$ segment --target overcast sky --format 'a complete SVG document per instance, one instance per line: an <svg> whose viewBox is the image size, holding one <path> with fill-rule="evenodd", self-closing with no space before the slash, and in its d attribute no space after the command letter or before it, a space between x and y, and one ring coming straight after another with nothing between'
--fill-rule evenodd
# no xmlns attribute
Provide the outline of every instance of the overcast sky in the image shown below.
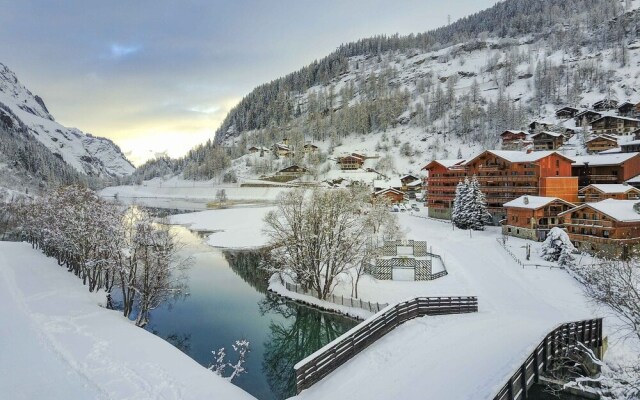
<svg viewBox="0 0 640 400"><path fill-rule="evenodd" d="M87 132L113 139L134 163L138 164L158 152L167 151L172 156L179 156L195 145L213 137L215 130L229 110L255 86L286 74L328 54L341 44L377 34L403 34L422 32L446 24L449 14L452 21L495 4L496 0L370 0L366 1L342 0L166 1L162 0L112 1L75 0L59 1L0 0L0 62L5 63L33 93L41 96L56 119L64 125L77 127Z"/></svg>

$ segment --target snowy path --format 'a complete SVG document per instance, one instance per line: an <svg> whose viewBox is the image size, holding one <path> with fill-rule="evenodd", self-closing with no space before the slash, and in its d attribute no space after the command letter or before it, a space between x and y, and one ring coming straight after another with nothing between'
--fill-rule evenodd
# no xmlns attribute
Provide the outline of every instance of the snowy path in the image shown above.
<svg viewBox="0 0 640 400"><path fill-rule="evenodd" d="M249 394L214 375L165 341L133 325L121 317L119 313L101 308L103 294L90 294L78 279L70 275L52 259L46 257L23 243L0 242L0 397L10 399L240 399L254 399Z"/></svg>
<svg viewBox="0 0 640 400"><path fill-rule="evenodd" d="M399 218L410 239L427 240L434 252L444 256L449 275L444 278L423 284L410 283L411 293L404 292L404 297L417 294L417 288L425 295L478 295L480 310L479 314L421 318L407 323L389 334L300 395L299 399L310 400L327 398L354 399L422 398L453 399L489 399L524 360L544 336L559 323L595 317L582 294L579 284L564 271L555 269L524 269L514 262L495 240L498 235L495 227L483 232L473 232L471 239L467 231L452 230L450 225L402 214ZM399 296L397 283L388 283L394 297ZM365 287L362 296L375 296L374 291Z"/></svg>

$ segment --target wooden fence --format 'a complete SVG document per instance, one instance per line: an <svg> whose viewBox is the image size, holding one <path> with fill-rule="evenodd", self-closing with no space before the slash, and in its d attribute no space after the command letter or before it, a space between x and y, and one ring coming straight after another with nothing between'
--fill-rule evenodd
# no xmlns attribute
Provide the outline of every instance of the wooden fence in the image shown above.
<svg viewBox="0 0 640 400"><path fill-rule="evenodd" d="M592 349L600 349L603 343L602 328L602 318L563 324L548 334L525 361L509 379L507 383L501 388L493 400L518 400L527 398L528 390L533 384L539 381L541 374L548 370L551 360L561 352L575 346L579 342Z"/></svg>
<svg viewBox="0 0 640 400"><path fill-rule="evenodd" d="M502 240L501 238L496 238L496 240L501 247L513 258L516 263L520 265L523 269L526 267L544 268L555 269L564 269L564 267L555 265L547 265L532 263L525 263L520 260L509 248Z"/></svg>
<svg viewBox="0 0 640 400"><path fill-rule="evenodd" d="M322 301L330 302L334 304L364 309L364 310L376 313L388 306L388 303L382 303L366 301L349 297L339 296L332 294ZM306 291L299 285L285 282L286 289L293 292L310 296L317 298L312 292Z"/></svg>
<svg viewBox="0 0 640 400"><path fill-rule="evenodd" d="M478 302L476 297L419 297L395 305L391 307L362 323L338 339L331 345L324 348L312 358L307 360L301 365L295 365L296 377L296 385L298 393L314 384L402 323L415 318L430 315L440 315L478 312Z"/></svg>

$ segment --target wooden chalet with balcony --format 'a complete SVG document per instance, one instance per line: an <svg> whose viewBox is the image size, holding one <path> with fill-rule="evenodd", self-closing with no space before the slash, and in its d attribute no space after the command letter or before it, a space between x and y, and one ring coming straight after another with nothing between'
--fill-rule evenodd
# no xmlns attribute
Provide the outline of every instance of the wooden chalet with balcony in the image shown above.
<svg viewBox="0 0 640 400"><path fill-rule="evenodd" d="M532 135L531 138L533 140L534 150L538 151L543 150L555 150L562 146L564 142L564 138L563 134L558 132L543 131Z"/></svg>
<svg viewBox="0 0 640 400"><path fill-rule="evenodd" d="M640 213L638 213L640 202L636 200L625 200L607 199L593 203L585 203L577 207L564 212L560 214L569 237L578 250L590 252L601 257L621 258L626 259L631 256L637 254L640 249Z"/></svg>
<svg viewBox="0 0 640 400"><path fill-rule="evenodd" d="M550 229L560 224L560 219L558 215L563 212L575 207L575 205L564 200L554 197L545 197L525 195L504 204L506 212L506 217L502 224L502 234L540 241L545 240L547 234Z"/></svg>
<svg viewBox="0 0 640 400"><path fill-rule="evenodd" d="M628 200L636 200L640 199L640 190L628 184L624 183L625 184L593 184L585 187L580 190L578 196L580 202L596 202L607 199Z"/></svg>
<svg viewBox="0 0 640 400"><path fill-rule="evenodd" d="M527 133L523 131L507 130L500 135L501 139L501 146L502 150L521 150L525 147L530 143L527 139Z"/></svg>
<svg viewBox="0 0 640 400"><path fill-rule="evenodd" d="M585 110L583 111L578 113L575 117L576 126L580 126L581 127L585 125L587 125L596 120L602 117L602 114L592 110Z"/></svg>
<svg viewBox="0 0 640 400"><path fill-rule="evenodd" d="M586 148L589 153L597 153L619 147L618 146L618 142L616 137L611 135L596 135L585 142Z"/></svg>
<svg viewBox="0 0 640 400"><path fill-rule="evenodd" d="M599 134L622 135L631 133L640 127L640 120L634 118L614 116L604 116L591 122L592 134Z"/></svg>
<svg viewBox="0 0 640 400"><path fill-rule="evenodd" d="M401 191L394 188L387 188L378 190L373 193L373 198L378 201L382 200L391 203L400 203L404 201L405 193Z"/></svg>
<svg viewBox="0 0 640 400"><path fill-rule="evenodd" d="M303 167L301 167L297 165L294 165L287 167L280 170L276 172L276 176L286 176L297 177L305 174L309 171Z"/></svg>
<svg viewBox="0 0 640 400"><path fill-rule="evenodd" d="M576 108L568 106L556 110L555 115L559 118L567 118L565 119L573 118L578 114L580 110Z"/></svg>
<svg viewBox="0 0 640 400"><path fill-rule="evenodd" d="M598 101L593 104L592 107L595 111L605 111L615 109L618 107L618 101L611 99L605 99Z"/></svg>
<svg viewBox="0 0 640 400"><path fill-rule="evenodd" d="M625 101L617 107L618 113L618 115L628 117L636 117L640 115L640 103L635 103L627 102Z"/></svg>
<svg viewBox="0 0 640 400"><path fill-rule="evenodd" d="M504 151L488 150L465 162L457 160L434 161L425 167L429 172L428 183L429 193L427 201L430 216L437 218L449 218L455 194L456 184L467 176L477 176L482 192L486 195L487 206L495 221L503 220L506 214L503 204L523 195L557 197L569 202L576 202L578 179L571 176L571 166L572 160L561 154L551 151L525 153L517 151Z"/></svg>
<svg viewBox="0 0 640 400"><path fill-rule="evenodd" d="M541 131L550 130L553 126L553 124L549 122L545 121L533 121L528 125L530 134L531 133L539 132Z"/></svg>
<svg viewBox="0 0 640 400"><path fill-rule="evenodd" d="M308 143L306 144L304 144L303 149L304 152L308 154L310 153L314 153L318 152L318 147L312 144Z"/></svg>
<svg viewBox="0 0 640 400"><path fill-rule="evenodd" d="M612 153L610 154L599 154L583 156L571 156L574 161L572 168L572 175L578 178L578 184L581 189L591 184L621 184L630 179L640 174L640 153Z"/></svg>
<svg viewBox="0 0 640 400"><path fill-rule="evenodd" d="M620 145L621 152L625 153L640 152L640 140L633 140L628 142L627 142Z"/></svg>
<svg viewBox="0 0 640 400"><path fill-rule="evenodd" d="M338 158L338 163L342 170L356 170L361 168L364 163L364 158L352 154L348 155L342 156Z"/></svg>

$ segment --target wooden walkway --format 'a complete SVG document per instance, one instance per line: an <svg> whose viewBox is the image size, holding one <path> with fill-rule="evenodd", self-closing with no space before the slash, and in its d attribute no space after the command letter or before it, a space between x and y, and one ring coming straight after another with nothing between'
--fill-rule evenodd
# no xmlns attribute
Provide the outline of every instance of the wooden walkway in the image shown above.
<svg viewBox="0 0 640 400"><path fill-rule="evenodd" d="M602 318L562 324L547 335L525 361L509 379L496 395L493 400L519 400L528 398L528 391L534 383L539 382L541 373L545 372L554 358L563 351L580 343L593 350L600 350L603 344L602 325Z"/></svg>
<svg viewBox="0 0 640 400"><path fill-rule="evenodd" d="M401 324L412 319L429 315L442 315L478 312L478 301L476 297L419 297L389 307L351 330L337 340L321 349L313 355L295 366L296 376L296 385L298 393L316 383L350 359Z"/></svg>

